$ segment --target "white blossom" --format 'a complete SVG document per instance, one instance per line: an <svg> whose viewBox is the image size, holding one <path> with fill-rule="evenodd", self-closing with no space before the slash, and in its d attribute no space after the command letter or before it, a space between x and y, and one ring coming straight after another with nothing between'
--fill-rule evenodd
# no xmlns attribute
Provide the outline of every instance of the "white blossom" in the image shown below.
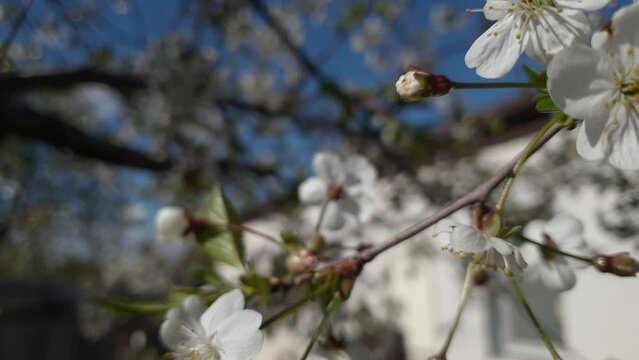
<svg viewBox="0 0 639 360"><path fill-rule="evenodd" d="M484 233L473 227L449 220L443 220L435 225L434 232L434 236L438 239L448 243L442 248L449 251L454 255L463 259L469 260L483 268L491 269L495 270L500 269L508 276L521 277L527 265L519 250L513 245L504 240Z"/></svg>
<svg viewBox="0 0 639 360"><path fill-rule="evenodd" d="M583 11L596 10L606 5L610 0L487 0L482 10L487 20L497 21L474 42L465 57L466 65L470 68L476 68L477 74L485 78L499 78L511 70L519 57L524 51L533 59L541 63L546 63L563 48L583 40L590 32L591 28L587 18Z"/></svg>
<svg viewBox="0 0 639 360"><path fill-rule="evenodd" d="M184 209L177 207L162 207L157 213L155 219L155 223L158 236L161 241L174 241L183 238L189 225L187 217Z"/></svg>
<svg viewBox="0 0 639 360"><path fill-rule="evenodd" d="M258 312L244 308L244 298L240 290L236 289L221 296L207 309L199 297L191 295L185 298L181 307L172 309L167 313L159 331L160 339L172 352L168 354L171 358L178 360L249 360L254 358L262 348L263 340L263 334L260 328L262 321L262 316Z"/></svg>
<svg viewBox="0 0 639 360"><path fill-rule="evenodd" d="M531 280L539 279L548 287L558 291L570 290L575 284L576 278L573 270L584 266L584 264L532 244L525 244L522 248L522 252L526 260L530 265L525 277ZM587 255L589 251L583 238L583 225L579 220L568 214L559 214L549 221L535 220L528 223L524 229L523 234L526 238L536 241L549 247L576 254Z"/></svg>
<svg viewBox="0 0 639 360"><path fill-rule="evenodd" d="M620 9L613 15L610 29L595 33L592 38L592 48L580 45L572 46L559 53L548 66L548 90L555 104L567 114L583 121L578 133L576 146L579 154L590 161L604 159L614 166L621 169L639 169L639 21L639 4L634 4Z"/></svg>
<svg viewBox="0 0 639 360"><path fill-rule="evenodd" d="M313 160L313 168L316 176L311 177L300 184L298 195L301 202L310 205L322 205L325 201L329 201L322 225L332 230L339 229L345 225L349 217L361 222L369 221L373 214L372 198L370 192L377 179L377 172L373 165L364 157L359 155L350 156L344 161L334 154L321 152L316 154Z"/></svg>

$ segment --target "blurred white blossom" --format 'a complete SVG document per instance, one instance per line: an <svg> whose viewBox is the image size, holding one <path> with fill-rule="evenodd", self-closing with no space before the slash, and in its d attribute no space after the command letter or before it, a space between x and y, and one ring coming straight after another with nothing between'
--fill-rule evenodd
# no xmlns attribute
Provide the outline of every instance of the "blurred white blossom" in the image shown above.
<svg viewBox="0 0 639 360"><path fill-rule="evenodd" d="M188 229L189 223L184 209L177 207L162 207L157 213L155 219L155 223L158 236L161 241L174 241L183 238L187 229Z"/></svg>
<svg viewBox="0 0 639 360"><path fill-rule="evenodd" d="M320 205L327 201L331 201L327 207L323 225L332 230L342 228L350 217L362 222L369 221L373 214L372 198L370 192L377 179L377 172L373 165L363 156L355 155L349 157L344 161L334 154L321 152L316 154L313 160L313 168L316 175L304 181L298 189L298 194L302 203L310 205Z"/></svg>
<svg viewBox="0 0 639 360"><path fill-rule="evenodd" d="M570 290L575 285L576 279L573 269L583 267L584 264L532 244L524 244L522 248L522 253L530 266L526 273L526 278L531 280L539 279L548 287L558 291ZM558 249L579 255L586 255L590 252L583 238L583 225L579 220L568 214L559 214L549 221L535 220L528 223L524 229L523 234L526 238L530 239L552 248Z"/></svg>

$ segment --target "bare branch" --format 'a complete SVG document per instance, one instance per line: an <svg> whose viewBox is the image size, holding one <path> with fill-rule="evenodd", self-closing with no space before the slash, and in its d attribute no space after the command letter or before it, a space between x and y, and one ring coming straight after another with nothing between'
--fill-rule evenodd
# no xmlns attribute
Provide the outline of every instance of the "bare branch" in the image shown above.
<svg viewBox="0 0 639 360"><path fill-rule="evenodd" d="M167 159L158 159L133 149L116 145L106 140L87 133L82 130L70 125L53 115L38 112L23 106L16 105L0 107L0 134L8 134L13 133L28 138L39 140L56 147L67 149L78 155L114 164L155 171L161 171L168 170L171 166L171 161Z"/></svg>

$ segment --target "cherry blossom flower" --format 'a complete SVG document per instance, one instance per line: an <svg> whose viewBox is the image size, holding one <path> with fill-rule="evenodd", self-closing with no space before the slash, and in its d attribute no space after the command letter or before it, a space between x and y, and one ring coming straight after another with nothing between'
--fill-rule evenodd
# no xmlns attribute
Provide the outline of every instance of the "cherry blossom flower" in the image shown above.
<svg viewBox="0 0 639 360"><path fill-rule="evenodd" d="M262 348L263 340L263 334L260 328L262 321L262 316L258 312L244 308L244 298L240 290L236 289L221 296L207 309L199 297L191 295L185 298L181 307L172 309L167 313L159 331L160 338L166 347L173 351L168 354L172 359L187 360L249 360L254 358Z"/></svg>
<svg viewBox="0 0 639 360"><path fill-rule="evenodd" d="M173 241L183 238L188 227L189 223L184 209L177 207L162 207L157 213L155 219L156 229L160 240L164 242Z"/></svg>
<svg viewBox="0 0 639 360"><path fill-rule="evenodd" d="M473 227L449 220L443 220L435 225L434 232L434 236L438 239L448 243L442 249L447 250L457 257L469 260L482 268L495 270L500 269L508 276L521 277L527 265L519 250L513 245L504 240L484 233Z"/></svg>
<svg viewBox="0 0 639 360"><path fill-rule="evenodd" d="M592 48L577 45L566 49L558 54L548 66L548 90L555 104L567 114L583 121L578 133L576 145L578 153L584 158L590 160L604 159L614 166L621 169L639 169L639 22L639 4L634 4L620 9L614 14L609 29L595 33L592 39Z"/></svg>
<svg viewBox="0 0 639 360"><path fill-rule="evenodd" d="M466 65L470 68L476 68L477 74L485 78L499 78L512 69L520 55L524 52L536 61L545 64L562 49L586 38L590 33L591 28L587 18L583 11L602 9L610 0L487 0L482 10L486 19L496 22L474 42L465 57Z"/></svg>
<svg viewBox="0 0 639 360"><path fill-rule="evenodd" d="M327 207L323 225L332 230L339 229L343 227L349 217L361 222L369 221L373 214L372 200L370 192L377 179L377 171L367 159L362 156L356 155L350 156L344 161L334 154L321 152L316 154L313 160L313 168L316 175L304 181L298 189L298 196L302 203L310 205L320 205L327 201L331 201Z"/></svg>
<svg viewBox="0 0 639 360"><path fill-rule="evenodd" d="M525 244L521 249L525 259L530 265L525 278L531 280L539 279L549 288L559 291L570 290L575 284L576 280L574 269L581 268L587 265L542 248L532 244ZM528 223L523 231L523 235L527 238L538 242L547 246L572 253L584 255L590 253L583 238L583 225L579 220L568 214L559 214L549 221L535 220Z"/></svg>

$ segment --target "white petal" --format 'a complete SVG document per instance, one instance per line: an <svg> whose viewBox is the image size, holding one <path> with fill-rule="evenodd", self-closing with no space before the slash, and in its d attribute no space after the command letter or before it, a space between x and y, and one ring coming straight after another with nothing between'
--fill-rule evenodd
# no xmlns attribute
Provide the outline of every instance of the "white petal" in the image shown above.
<svg viewBox="0 0 639 360"><path fill-rule="evenodd" d="M215 332L222 323L234 313L244 309L244 297L241 291L237 289L235 289L220 296L203 314L200 319L201 324L206 330L207 335L210 335Z"/></svg>
<svg viewBox="0 0 639 360"><path fill-rule="evenodd" d="M593 34L591 41L591 48L607 53L611 48L611 41L612 39L608 31L598 31Z"/></svg>
<svg viewBox="0 0 639 360"><path fill-rule="evenodd" d="M254 333L261 326L262 320L262 314L253 310L247 309L234 312L221 323L217 326L216 331L217 332L216 337L218 337L221 344L225 344L228 340L232 342L246 338Z"/></svg>
<svg viewBox="0 0 639 360"><path fill-rule="evenodd" d="M462 224L459 224L453 228L451 235L451 244L454 250L458 250L470 253L479 253L490 248L491 246L485 235L478 230L470 226Z"/></svg>
<svg viewBox="0 0 639 360"><path fill-rule="evenodd" d="M264 337L262 331L256 330L249 333L242 337L225 339L222 350L223 352L221 360L249 360L254 358L262 349Z"/></svg>
<svg viewBox="0 0 639 360"><path fill-rule="evenodd" d="M509 9L514 9L515 6L514 1L500 0L488 0L483 8L483 12L486 19L493 21L501 19L509 13Z"/></svg>
<svg viewBox="0 0 639 360"><path fill-rule="evenodd" d="M347 214L343 211L341 207L334 202L330 202L327 207L322 222L322 228L326 228L330 230L337 230L342 228L346 223L346 218Z"/></svg>
<svg viewBox="0 0 639 360"><path fill-rule="evenodd" d="M614 166L620 169L625 169L632 170L639 169L639 115L635 109L628 109L625 105L619 104L617 111L613 111L614 119L619 120L619 125L608 125L604 131L603 148L608 161Z"/></svg>
<svg viewBox="0 0 639 360"><path fill-rule="evenodd" d="M298 189L298 196L301 202L305 204L309 204L314 205L321 204L327 197L328 185L325 181L318 177L311 177L301 183Z"/></svg>
<svg viewBox="0 0 639 360"><path fill-rule="evenodd" d="M486 235L486 236L492 247L496 249L501 255L505 256L513 254L513 249L515 249L513 245L510 244L504 240L503 239L492 236Z"/></svg>
<svg viewBox="0 0 639 360"><path fill-rule="evenodd" d="M599 160L604 158L604 154L600 142L601 134L604 128L605 122L593 119L587 121L583 121L579 128L576 143L577 152L586 160Z"/></svg>
<svg viewBox="0 0 639 360"><path fill-rule="evenodd" d="M576 278L574 273L564 262L564 264L553 261L546 264L540 268L540 277L543 283L550 288L559 291L563 291L571 289L576 284Z"/></svg>
<svg viewBox="0 0 639 360"><path fill-rule="evenodd" d="M637 19L639 19L639 3L634 3L634 4L623 7L616 11L613 15L611 25L614 41L617 44L621 44L625 43L630 44L639 45L639 26L637 26Z"/></svg>
<svg viewBox="0 0 639 360"><path fill-rule="evenodd" d="M336 202L337 206L343 211L349 214L350 214L356 218L359 219L360 209L359 205L355 199L353 197L349 196L344 196Z"/></svg>
<svg viewBox="0 0 639 360"><path fill-rule="evenodd" d="M519 34L516 26L517 18L511 13L510 13L497 22L492 26L477 39L465 55L465 63L470 68L476 68L477 74L485 78L498 78L504 75L512 69L523 50L523 36L526 34ZM516 39L518 34L521 39Z"/></svg>
<svg viewBox="0 0 639 360"><path fill-rule="evenodd" d="M451 235L453 228L460 224L459 223L448 219L444 219L436 223L433 229L433 237L442 243L449 243Z"/></svg>
<svg viewBox="0 0 639 360"><path fill-rule="evenodd" d="M362 223L367 223L372 219L375 214L376 210L374 202L370 197L366 196L360 196L357 200L359 211L358 220Z"/></svg>
<svg viewBox="0 0 639 360"><path fill-rule="evenodd" d="M186 334L181 330L181 323L177 320L165 320L161 325L159 331L159 336L164 346L170 349L176 349L178 345L184 342L187 338Z"/></svg>
<svg viewBox="0 0 639 360"><path fill-rule="evenodd" d="M196 320L200 318L200 317L204 312L206 308L204 303L198 296L194 295L189 295L183 300L182 309L184 313L188 318Z"/></svg>
<svg viewBox="0 0 639 360"><path fill-rule="evenodd" d="M544 230L547 223L546 221L536 219L536 220L531 221L524 227L523 232L523 236L527 238L538 242L543 241Z"/></svg>
<svg viewBox="0 0 639 360"><path fill-rule="evenodd" d="M349 188L357 187L361 191L372 187L375 183L377 179L377 171L373 165L364 157L359 155L355 155L348 158L345 163L345 167L347 174L346 187Z"/></svg>
<svg viewBox="0 0 639 360"><path fill-rule="evenodd" d="M611 98L614 87L612 80L611 66L606 57L597 51L582 45L575 45L562 51L552 59L547 69L548 79L548 90L555 104L566 113L578 119L599 119L606 118L609 112L607 102Z"/></svg>
<svg viewBox="0 0 639 360"><path fill-rule="evenodd" d="M544 230L560 247L563 248L564 241L573 236L583 234L584 229L583 224L580 220L566 213L561 213L554 216L547 224Z"/></svg>
<svg viewBox="0 0 639 360"><path fill-rule="evenodd" d="M611 0L555 0L556 4L562 7L582 10L587 11L597 10L607 5Z"/></svg>
<svg viewBox="0 0 639 360"><path fill-rule="evenodd" d="M562 49L579 42L583 42L585 38L590 32L590 25L586 16L580 11L565 9L559 13L554 7L545 7L539 10L539 15L530 19L527 24L529 39L525 50L527 54L537 61L542 63L546 63Z"/></svg>
<svg viewBox="0 0 639 360"><path fill-rule="evenodd" d="M330 184L343 184L346 179L346 173L344 167L344 165L339 157L336 154L320 152L315 155L313 161L313 168L317 176Z"/></svg>
<svg viewBox="0 0 639 360"><path fill-rule="evenodd" d="M543 261L539 247L533 244L527 243L520 246L520 251L525 260L529 264L537 264Z"/></svg>
<svg viewBox="0 0 639 360"><path fill-rule="evenodd" d="M512 276L518 279L522 277L527 266L528 265L521 254L517 248L513 247L513 251L512 254L504 256L504 260L506 265L506 268L510 270Z"/></svg>

